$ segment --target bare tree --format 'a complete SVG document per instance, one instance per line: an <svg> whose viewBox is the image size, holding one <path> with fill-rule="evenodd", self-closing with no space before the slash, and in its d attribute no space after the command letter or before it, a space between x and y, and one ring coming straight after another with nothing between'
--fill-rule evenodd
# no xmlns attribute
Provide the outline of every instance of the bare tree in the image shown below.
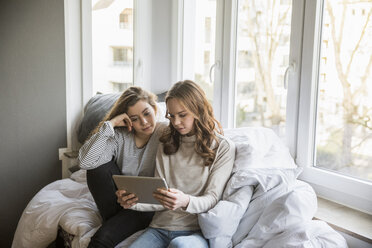
<svg viewBox="0 0 372 248"><path fill-rule="evenodd" d="M256 73L256 82L257 94L255 102L256 105L264 104L270 114L270 125L277 125L284 120L280 112L280 102L275 96L273 85L276 68L273 68L273 61L278 58L278 49L282 40L289 39L289 34L284 32L285 31L287 19L291 12L291 7L288 3L283 12L283 6L280 6L280 1L275 0L273 1L250 0L244 2L242 7L244 12L248 14L246 21L241 23L243 29L247 30L249 39L254 48L252 52L252 58ZM261 115L261 124L265 127L265 120L262 112ZM263 106L256 106L256 109L263 109Z"/></svg>
<svg viewBox="0 0 372 248"><path fill-rule="evenodd" d="M326 1L326 9L330 19L331 37L333 44L335 60L335 65L338 77L343 89L343 116L344 124L343 129L341 166L349 166L353 164L352 153L353 150L367 139L363 139L357 146L352 147L352 142L354 131L358 125L368 129L372 131L371 120L371 115L372 111L371 107L363 109L358 108L359 104L359 100L367 91L367 81L369 78L372 62L372 56L369 57L369 62L366 64L360 64L357 55L362 53L363 41L366 42L367 37L366 37L368 25L370 25L370 21L372 13L372 7L370 9L360 33L360 37L357 37L356 42L352 49L351 54L346 61L344 57L341 59L342 47L349 34L345 32L345 23L352 20L347 20L347 11L352 9L353 5L360 4L360 1L345 1L341 2L342 6L342 11L341 22L337 25L334 10L334 4L339 4L339 1ZM364 73L359 77L361 78L359 86L357 86L358 82L352 81L356 79L352 73L352 67L356 66L364 68ZM366 54L371 53L368 50Z"/></svg>

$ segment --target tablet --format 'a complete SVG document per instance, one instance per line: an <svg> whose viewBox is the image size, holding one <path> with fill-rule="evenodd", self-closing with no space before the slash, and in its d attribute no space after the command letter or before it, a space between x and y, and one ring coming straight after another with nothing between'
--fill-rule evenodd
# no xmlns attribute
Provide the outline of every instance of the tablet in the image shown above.
<svg viewBox="0 0 372 248"><path fill-rule="evenodd" d="M129 176L119 175L113 175L113 179L118 189L126 190L126 192L134 193L138 198L138 203L160 204L153 196L153 192L157 190L157 188L163 188L168 189L167 183L164 178L154 177Z"/></svg>

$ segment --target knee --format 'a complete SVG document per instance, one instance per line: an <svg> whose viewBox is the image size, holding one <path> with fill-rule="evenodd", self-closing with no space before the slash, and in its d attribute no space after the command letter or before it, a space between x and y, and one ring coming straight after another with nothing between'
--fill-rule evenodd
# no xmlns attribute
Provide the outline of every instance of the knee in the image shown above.
<svg viewBox="0 0 372 248"><path fill-rule="evenodd" d="M99 229L94 235L91 239L89 244L88 248L96 248L113 247L116 245L114 240L112 236L112 232L110 232L102 230Z"/></svg>
<svg viewBox="0 0 372 248"><path fill-rule="evenodd" d="M168 247L169 248L197 248L195 247L202 248L209 248L208 243L204 238L195 236L193 235L189 235L191 236L181 236L173 239L170 243Z"/></svg>
<svg viewBox="0 0 372 248"><path fill-rule="evenodd" d="M183 248L188 247L187 245L188 241L187 243L187 237L179 237L172 239L168 247L169 248Z"/></svg>

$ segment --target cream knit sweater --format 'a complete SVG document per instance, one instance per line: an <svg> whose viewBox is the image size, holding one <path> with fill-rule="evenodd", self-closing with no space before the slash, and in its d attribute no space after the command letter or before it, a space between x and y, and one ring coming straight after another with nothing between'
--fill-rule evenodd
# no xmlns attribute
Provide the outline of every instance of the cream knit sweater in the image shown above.
<svg viewBox="0 0 372 248"><path fill-rule="evenodd" d="M175 188L182 191L186 194L190 195L190 201L186 209L167 210L160 205L151 207L137 204L132 208L140 211L157 210L150 225L151 227L164 229L172 231L189 230L196 230L200 229L197 218L197 214L205 212L212 208L221 198L224 188L231 174L232 169L235 157L235 146L233 142L221 135L217 135L219 141L219 145L214 162L211 166L205 166L204 161L195 151L195 136L183 136L181 139L181 144L178 151L172 155L165 155L163 152L163 144L159 145L156 157L156 167L155 176L161 177L165 178L170 188Z"/></svg>

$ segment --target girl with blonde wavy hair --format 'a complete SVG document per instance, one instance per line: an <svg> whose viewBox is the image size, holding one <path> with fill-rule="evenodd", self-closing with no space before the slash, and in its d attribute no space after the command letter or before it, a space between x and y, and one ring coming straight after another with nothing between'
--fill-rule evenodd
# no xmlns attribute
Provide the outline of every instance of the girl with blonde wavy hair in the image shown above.
<svg viewBox="0 0 372 248"><path fill-rule="evenodd" d="M167 112L166 117L171 121L161 138L156 157L156 165L155 176L166 178L169 190L159 189L153 194L160 204L151 206L133 203L131 208L142 211L156 210L155 214L149 227L130 247L134 248L151 247L208 247L208 242L204 239L198 224L197 214L205 212L212 208L222 196L223 190L230 176L235 156L235 145L225 137L221 135L222 131L220 125L213 115L213 110L202 89L194 82L187 80L176 83L168 92L166 98Z"/></svg>

